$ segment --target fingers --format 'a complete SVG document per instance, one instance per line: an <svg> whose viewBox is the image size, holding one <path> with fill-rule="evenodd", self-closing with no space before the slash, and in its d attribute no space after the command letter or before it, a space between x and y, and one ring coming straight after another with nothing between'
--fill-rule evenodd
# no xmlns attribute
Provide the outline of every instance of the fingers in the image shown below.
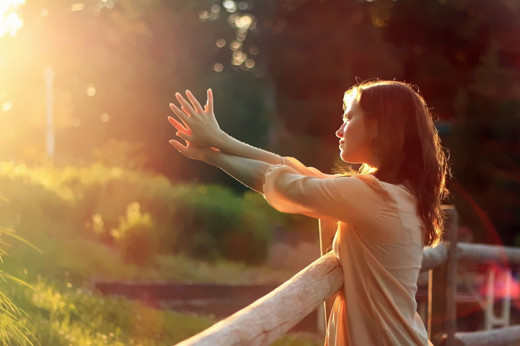
<svg viewBox="0 0 520 346"><path fill-rule="evenodd" d="M199 113L203 113L204 111L202 108L201 104L199 102L191 92L188 88L186 91L186 94L191 103L196 111Z"/></svg>
<svg viewBox="0 0 520 346"><path fill-rule="evenodd" d="M172 117L170 116L168 116L168 120L170 124L176 128L179 132L185 133L191 135L192 133L191 129L188 127L183 126L183 125Z"/></svg>
<svg viewBox="0 0 520 346"><path fill-rule="evenodd" d="M190 141L191 139L189 135L185 133L178 131L177 130L176 135L179 137L187 141Z"/></svg>
<svg viewBox="0 0 520 346"><path fill-rule="evenodd" d="M168 141L176 150L182 153L184 153L186 151L187 147L187 145L185 146L177 140L172 139Z"/></svg>
<svg viewBox="0 0 520 346"><path fill-rule="evenodd" d="M210 88L208 89L207 90L207 101L205 107L205 111L211 114L213 111L213 96L212 89Z"/></svg>
<svg viewBox="0 0 520 346"><path fill-rule="evenodd" d="M175 96L181 105L181 108L185 110L189 115L191 115L195 114L195 111L189 103L184 98L179 92L176 92Z"/></svg>
<svg viewBox="0 0 520 346"><path fill-rule="evenodd" d="M180 110L175 104L171 103L170 102L169 106L172 111L178 116L183 123L185 128L188 128L188 124L187 124L189 116L189 115Z"/></svg>

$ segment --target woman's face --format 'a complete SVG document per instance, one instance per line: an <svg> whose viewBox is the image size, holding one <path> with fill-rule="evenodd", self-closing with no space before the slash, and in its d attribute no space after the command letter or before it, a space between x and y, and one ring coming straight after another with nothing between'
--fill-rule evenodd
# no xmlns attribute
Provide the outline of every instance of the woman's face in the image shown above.
<svg viewBox="0 0 520 346"><path fill-rule="evenodd" d="M365 116L357 100L354 100L349 107L346 108L343 114L343 122L336 132L336 135L339 139L340 158L345 162L354 163L367 163L374 167L375 165L371 150L371 139L376 134L370 133Z"/></svg>

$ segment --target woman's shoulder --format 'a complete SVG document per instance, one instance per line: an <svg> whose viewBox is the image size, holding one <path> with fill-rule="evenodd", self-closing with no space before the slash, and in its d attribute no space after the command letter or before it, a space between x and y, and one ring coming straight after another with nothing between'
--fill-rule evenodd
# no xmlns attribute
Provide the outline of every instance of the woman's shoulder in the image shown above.
<svg viewBox="0 0 520 346"><path fill-rule="evenodd" d="M402 201L411 202L413 205L416 201L415 195L411 191L407 184L396 184L390 183L380 179L372 174L359 174L354 176L362 181L386 203L390 203L396 205L400 205Z"/></svg>
<svg viewBox="0 0 520 346"><path fill-rule="evenodd" d="M291 156L282 156L281 164L290 167L298 173L302 175L309 176L317 178L324 178L335 177L332 175L324 173L315 167L311 166L307 166L300 161L296 158Z"/></svg>
<svg viewBox="0 0 520 346"><path fill-rule="evenodd" d="M371 174L358 174L358 175L351 176L360 180L366 184L369 188L380 196L386 202L396 202L392 196L389 192L385 182L380 180L375 176Z"/></svg>

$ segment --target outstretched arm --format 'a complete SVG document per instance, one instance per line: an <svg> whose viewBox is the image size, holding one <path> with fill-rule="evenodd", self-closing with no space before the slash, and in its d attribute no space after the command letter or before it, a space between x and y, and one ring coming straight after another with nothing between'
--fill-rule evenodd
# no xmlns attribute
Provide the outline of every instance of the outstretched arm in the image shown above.
<svg viewBox="0 0 520 346"><path fill-rule="evenodd" d="M230 155L242 157L273 164L282 164L282 156L263 149L257 148L241 141L235 138L221 130L216 120L213 107L213 94L211 89L207 89L207 101L204 108L189 90L185 90L189 103L180 93L176 93L176 97L181 106L180 110L175 104L170 103L171 110L178 116L182 123L172 117L168 117L170 124L176 128L178 136L200 147L207 146L217 148L221 151Z"/></svg>
<svg viewBox="0 0 520 346"><path fill-rule="evenodd" d="M204 148L196 146L189 141L184 145L176 139L173 139L168 142L179 152L186 157L191 159L198 160L219 168L232 177L244 185L259 193L263 193L264 176L267 170L274 165L265 162L231 155L222 152L216 151L206 147Z"/></svg>
<svg viewBox="0 0 520 346"><path fill-rule="evenodd" d="M218 146L222 151L231 155L257 160L272 164L282 164L282 157L275 153L259 148L253 146L239 140L224 132L223 133L218 143Z"/></svg>
<svg viewBox="0 0 520 346"><path fill-rule="evenodd" d="M204 162L219 168L226 173L247 187L259 193L263 194L263 186L265 173L272 165L266 162L242 157L227 154L220 152L216 152L209 156L209 158Z"/></svg>

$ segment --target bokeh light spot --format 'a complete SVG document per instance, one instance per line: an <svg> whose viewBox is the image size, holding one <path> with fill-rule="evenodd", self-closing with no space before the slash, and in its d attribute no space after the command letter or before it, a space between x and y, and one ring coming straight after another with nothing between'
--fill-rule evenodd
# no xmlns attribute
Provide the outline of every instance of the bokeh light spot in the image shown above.
<svg viewBox="0 0 520 346"><path fill-rule="evenodd" d="M253 18L249 15L244 15L239 17L235 20L235 24L237 27L238 28L242 30L248 30L251 25L253 21Z"/></svg>
<svg viewBox="0 0 520 346"><path fill-rule="evenodd" d="M250 69L254 68L255 64L255 61L254 60L249 58L245 62L245 66L249 69Z"/></svg>
<svg viewBox="0 0 520 346"><path fill-rule="evenodd" d="M213 70L216 72L222 72L224 68L223 64L221 63L215 63L213 67Z"/></svg>
<svg viewBox="0 0 520 346"><path fill-rule="evenodd" d="M225 0L223 3L223 5L227 12L232 13L236 12L237 8L235 1L231 0Z"/></svg>
<svg viewBox="0 0 520 346"><path fill-rule="evenodd" d="M91 97L95 96L97 92L95 87L93 86L95 85L89 84L91 85L87 86L86 92L87 96Z"/></svg>
<svg viewBox="0 0 520 346"><path fill-rule="evenodd" d="M236 66L237 66L242 64L247 58L247 54L246 54L242 51L236 51L233 53L232 64Z"/></svg>
<svg viewBox="0 0 520 346"><path fill-rule="evenodd" d="M218 39L216 42L216 46L219 48L223 48L225 46L226 42L224 39Z"/></svg>
<svg viewBox="0 0 520 346"><path fill-rule="evenodd" d="M106 123L109 121L110 121L110 116L109 114L105 112L100 115L100 118L101 122Z"/></svg>
<svg viewBox="0 0 520 346"><path fill-rule="evenodd" d="M201 21L205 21L209 19L210 16L208 11L206 10L199 12L199 18Z"/></svg>
<svg viewBox="0 0 520 346"><path fill-rule="evenodd" d="M85 8L85 4L83 3L73 3L71 6L71 11L75 12L80 11L81 11Z"/></svg>
<svg viewBox="0 0 520 346"><path fill-rule="evenodd" d="M215 4L211 6L210 11L215 14L221 13L220 12L221 10L221 6L217 4Z"/></svg>
<svg viewBox="0 0 520 346"><path fill-rule="evenodd" d="M384 27L386 23L385 22L382 18L375 16L373 16L372 19L372 23L375 27L380 28Z"/></svg>
<svg viewBox="0 0 520 346"><path fill-rule="evenodd" d="M241 46L242 44L241 43L237 41L233 41L230 45L231 50L234 50L232 51L238 50Z"/></svg>

